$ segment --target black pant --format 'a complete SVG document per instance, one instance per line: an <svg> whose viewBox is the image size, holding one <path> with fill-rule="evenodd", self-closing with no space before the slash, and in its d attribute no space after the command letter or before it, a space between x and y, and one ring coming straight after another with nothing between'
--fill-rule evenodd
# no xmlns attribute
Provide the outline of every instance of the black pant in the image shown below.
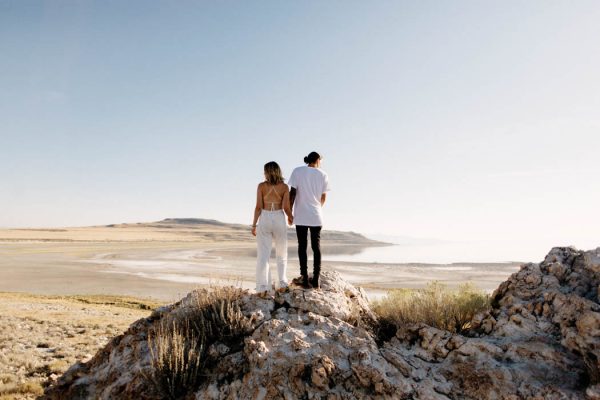
<svg viewBox="0 0 600 400"><path fill-rule="evenodd" d="M322 226L308 226L296 225L296 230L298 241L298 254L300 265L300 269L301 275L308 275L307 258L307 238L308 230L310 230L311 243L311 247L313 251L314 264L313 275L316 276L320 275L321 263L320 236Z"/></svg>

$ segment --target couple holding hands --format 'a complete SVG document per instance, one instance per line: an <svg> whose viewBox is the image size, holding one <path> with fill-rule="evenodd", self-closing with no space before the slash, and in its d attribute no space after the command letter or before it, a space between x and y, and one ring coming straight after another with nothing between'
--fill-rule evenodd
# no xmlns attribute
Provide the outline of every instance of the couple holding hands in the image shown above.
<svg viewBox="0 0 600 400"><path fill-rule="evenodd" d="M305 289L318 288L321 263L320 236L322 225L322 208L326 199L326 192L330 190L327 174L321 168L321 156L316 152L312 152L304 158L305 166L295 168L286 184L279 165L274 160L264 165L265 181L258 184L256 204L251 232L257 239L256 291L262 296L268 296L272 288L269 264L272 242L275 241L276 259L279 279L278 290L283 292L289 288L286 275L287 265L287 225L295 224L298 243L298 255L301 275L293 281ZM309 231L314 260L313 276L309 279L307 262L308 235Z"/></svg>

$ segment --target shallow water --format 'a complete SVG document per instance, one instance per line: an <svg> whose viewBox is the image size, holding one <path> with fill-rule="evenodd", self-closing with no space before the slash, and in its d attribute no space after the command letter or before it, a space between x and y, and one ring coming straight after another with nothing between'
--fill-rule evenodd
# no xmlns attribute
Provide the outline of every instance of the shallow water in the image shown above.
<svg viewBox="0 0 600 400"><path fill-rule="evenodd" d="M401 264L408 263L443 264L462 263L495 263L518 262L540 262L554 245L541 242L511 242L505 241L501 242L481 241L460 242L446 242L422 244L399 244L388 246L366 248L356 254L335 254L324 252L323 260L352 262ZM468 267L461 266L461 271ZM447 269L452 267L442 267Z"/></svg>
<svg viewBox="0 0 600 400"><path fill-rule="evenodd" d="M439 261L437 265L396 264L400 262L410 262L408 246L387 246L363 249L363 251L335 253L335 248L324 248L324 268L338 270L346 280L356 284L365 284L371 298L378 298L384 294L387 289L395 287L418 287L430 280L440 280L449 282L457 280L476 280L487 289L493 288L499 282L519 267L514 264L457 264L443 265L455 260L451 258L418 258L418 252L412 252L414 262L432 262ZM231 284L248 288L254 288L256 257L241 256L226 252L221 253L210 249L169 249L165 251L141 252L107 253L98 254L85 261L99 266L100 272L111 274L116 277L125 275L145 279L200 285L221 284ZM294 250L290 249L287 275L288 279L297 274L298 263ZM275 259L270 259L271 273L273 280L277 272ZM429 245L423 254L436 254L428 251L433 247ZM348 261L358 261L366 264L344 263ZM328 264L333 259L343 263Z"/></svg>

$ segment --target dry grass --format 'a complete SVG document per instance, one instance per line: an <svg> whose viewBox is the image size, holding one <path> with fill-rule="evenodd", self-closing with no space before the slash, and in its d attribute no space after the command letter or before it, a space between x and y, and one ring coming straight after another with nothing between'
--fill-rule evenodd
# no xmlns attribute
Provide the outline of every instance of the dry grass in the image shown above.
<svg viewBox="0 0 600 400"><path fill-rule="evenodd" d="M112 337L121 333L133 322L150 314L142 305L149 306L154 301L118 296L53 296L31 295L23 293L0 293L0 400L26 400L33 399L40 395L42 388L50 383L77 361L84 361L88 359L109 341Z"/></svg>
<svg viewBox="0 0 600 400"><path fill-rule="evenodd" d="M178 322L172 320L159 323L148 339L153 369L151 378L158 390L170 398L176 398L186 392L188 388L195 387L198 381L202 365L202 357L205 344L203 338L196 336L194 331L189 325L189 321Z"/></svg>
<svg viewBox="0 0 600 400"><path fill-rule="evenodd" d="M407 324L424 323L431 326L457 333L461 333L469 329L471 320L476 313L489 309L490 305L489 295L478 289L471 283L462 284L455 291L438 282L430 282L425 289L397 289L388 292L387 296L373 305L373 309L385 322L397 327Z"/></svg>
<svg viewBox="0 0 600 400"><path fill-rule="evenodd" d="M12 383L0 384L0 400L18 399L42 395L45 392L40 382L32 381L26 381L21 383Z"/></svg>
<svg viewBox="0 0 600 400"><path fill-rule="evenodd" d="M207 350L210 345L218 341L233 346L247 330L251 322L243 314L240 308L240 300L245 291L234 287L215 287L210 290L198 290L193 293L194 297L189 305L180 308L162 318L148 334L148 344L152 360L152 370L149 378L156 388L167 397L173 399L177 398L198 386L202 380L204 368L209 360Z"/></svg>
<svg viewBox="0 0 600 400"><path fill-rule="evenodd" d="M164 303L150 299L141 299L129 296L103 295L76 295L72 296L61 296L76 301L88 304L108 305L118 307L145 310L152 310L162 305Z"/></svg>
<svg viewBox="0 0 600 400"><path fill-rule="evenodd" d="M33 300L67 302L76 302L93 305L112 306L122 308L126 308L144 310L152 310L164 304L165 303L152 299L143 299L131 296L111 295L48 295L13 292L0 292L0 298L21 299L28 301Z"/></svg>

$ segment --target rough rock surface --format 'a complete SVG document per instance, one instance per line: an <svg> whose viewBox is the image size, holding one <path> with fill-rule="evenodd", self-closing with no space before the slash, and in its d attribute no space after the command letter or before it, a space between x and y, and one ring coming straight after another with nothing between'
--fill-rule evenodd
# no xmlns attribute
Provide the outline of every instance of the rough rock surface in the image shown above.
<svg viewBox="0 0 600 400"><path fill-rule="evenodd" d="M454 399L600 399L600 249L585 252L570 248L554 248L540 264L525 264L493 293L493 309L473 318L471 336L454 334L424 325L402 326L392 337L380 342L364 326L377 322L363 291L347 283L336 273L325 273L322 278L322 289L309 291L298 289L266 300L247 293L242 300L244 315L253 321L251 330L236 349L217 342L208 350L218 361L209 367L204 382L186 397L190 399ZM179 312L191 302L192 293L178 304L156 311L152 317L136 321L125 334L115 338L89 362L72 366L44 396L49 399L161 399L146 379L151 363L146 339L149 327L167 314Z"/></svg>

